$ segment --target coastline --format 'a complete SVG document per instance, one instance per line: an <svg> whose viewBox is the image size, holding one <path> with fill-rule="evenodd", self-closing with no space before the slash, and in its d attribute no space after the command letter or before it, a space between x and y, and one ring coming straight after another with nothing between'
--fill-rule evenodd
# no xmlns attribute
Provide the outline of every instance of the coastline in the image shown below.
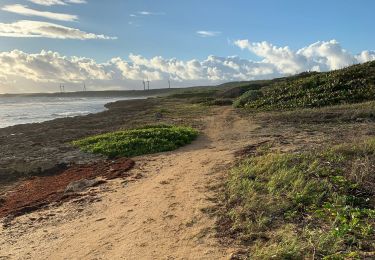
<svg viewBox="0 0 375 260"><path fill-rule="evenodd" d="M152 97L160 97L169 94L174 89L162 89L160 90L138 91L98 91L55 93L42 93L20 94L0 94L0 109L5 111L0 118L0 129L23 124L41 123L60 118L83 116L90 114L99 113L107 109L110 103L127 100L140 99L146 99ZM15 105L19 105L22 107L29 107L26 110L18 109L13 110Z"/></svg>
<svg viewBox="0 0 375 260"><path fill-rule="evenodd" d="M170 89L152 89L144 91L145 90L116 90L94 91L89 91L67 92L63 92L41 93L6 93L0 94L0 98L3 97L17 97L21 96L32 97L72 97L70 96L79 97L130 97L149 96L153 96L169 94L172 91L179 90L176 88L172 88ZM147 95L143 94L147 93Z"/></svg>
<svg viewBox="0 0 375 260"><path fill-rule="evenodd" d="M43 175L44 172L53 170L57 165L67 165L73 163L88 163L98 160L101 156L83 153L69 144L72 141L87 136L117 130L123 128L128 128L133 126L132 122L141 117L144 112L154 108L157 103L154 99L148 97L144 99L135 99L110 102L104 105L105 109L98 113L94 113L72 117L58 118L38 123L22 124L0 128L0 186L15 182L21 178L36 175Z"/></svg>

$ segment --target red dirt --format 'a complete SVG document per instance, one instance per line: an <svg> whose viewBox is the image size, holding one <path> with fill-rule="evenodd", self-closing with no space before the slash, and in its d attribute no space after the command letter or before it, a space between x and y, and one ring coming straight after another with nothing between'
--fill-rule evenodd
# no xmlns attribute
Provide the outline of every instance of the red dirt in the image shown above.
<svg viewBox="0 0 375 260"><path fill-rule="evenodd" d="M102 177L107 180L123 177L128 177L131 175L126 172L134 166L134 161L126 158L120 158L122 159L102 161L83 165L73 165L65 170L61 170L50 176L36 177L23 181L12 190L0 199L0 218L8 216L18 216L27 213L54 202L61 202L77 196L77 194L65 194L64 192L66 187L73 182L85 179L94 179L98 177ZM97 185L104 183L106 181L102 180L97 183Z"/></svg>

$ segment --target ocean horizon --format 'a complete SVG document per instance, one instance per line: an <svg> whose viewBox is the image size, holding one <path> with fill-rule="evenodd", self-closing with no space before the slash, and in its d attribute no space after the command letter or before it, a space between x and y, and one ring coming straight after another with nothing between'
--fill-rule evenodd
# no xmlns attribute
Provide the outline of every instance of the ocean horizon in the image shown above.
<svg viewBox="0 0 375 260"><path fill-rule="evenodd" d="M139 99L141 97L70 97L59 97L37 96L9 96L11 97L2 96L0 99L0 128L3 128L16 125L34 123L39 123L59 118L62 118L78 116L101 112L106 110L105 104L121 100Z"/></svg>

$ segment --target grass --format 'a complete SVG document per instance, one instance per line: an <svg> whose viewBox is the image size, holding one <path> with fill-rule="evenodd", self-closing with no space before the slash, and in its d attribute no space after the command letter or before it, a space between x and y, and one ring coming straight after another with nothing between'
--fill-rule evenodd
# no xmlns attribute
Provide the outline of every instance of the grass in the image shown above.
<svg viewBox="0 0 375 260"><path fill-rule="evenodd" d="M370 256L374 257L375 241L375 209L374 187L375 181L373 171L375 164L375 137L357 145L347 144L338 146L322 151L313 151L301 153L286 153L259 151L258 155L245 160L232 170L226 188L227 217L230 221L231 232L249 245L249 259L359 259Z"/></svg>
<svg viewBox="0 0 375 260"><path fill-rule="evenodd" d="M191 142L198 136L198 132L192 128L167 125L153 125L135 129L110 133L89 137L73 142L73 145L77 146L83 151L97 154L101 154L112 158L120 156L125 157L130 157L174 150Z"/></svg>
<svg viewBox="0 0 375 260"><path fill-rule="evenodd" d="M167 96L168 98L185 99L202 99L212 97L217 91L216 89L212 89L208 88L209 89L198 89L181 91L171 94Z"/></svg>
<svg viewBox="0 0 375 260"><path fill-rule="evenodd" d="M255 99L253 95L244 94L239 99L239 105L250 109L263 110L284 110L300 108L306 108L321 107L346 103L355 103L373 100L375 99L375 61L352 66L344 69L322 73L307 73L298 75L291 77L270 81L269 86L261 88L262 95L258 95Z"/></svg>
<svg viewBox="0 0 375 260"><path fill-rule="evenodd" d="M316 108L307 108L294 110L280 111L269 111L265 112L257 113L256 117L262 120L270 122L283 122L297 124L311 124L334 123L366 122L371 121L375 121L375 102L372 101L360 103L339 105L326 107Z"/></svg>

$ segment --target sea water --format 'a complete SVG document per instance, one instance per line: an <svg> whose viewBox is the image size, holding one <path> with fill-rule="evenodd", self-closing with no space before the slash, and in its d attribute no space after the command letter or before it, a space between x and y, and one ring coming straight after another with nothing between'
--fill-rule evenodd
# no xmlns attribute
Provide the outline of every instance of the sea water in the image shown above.
<svg viewBox="0 0 375 260"><path fill-rule="evenodd" d="M0 96L0 128L21 124L42 122L58 118L71 117L104 111L106 108L103 106L108 103L120 100L126 100L131 98L121 97L122 98L109 97L57 97L39 96L41 97L33 96Z"/></svg>

